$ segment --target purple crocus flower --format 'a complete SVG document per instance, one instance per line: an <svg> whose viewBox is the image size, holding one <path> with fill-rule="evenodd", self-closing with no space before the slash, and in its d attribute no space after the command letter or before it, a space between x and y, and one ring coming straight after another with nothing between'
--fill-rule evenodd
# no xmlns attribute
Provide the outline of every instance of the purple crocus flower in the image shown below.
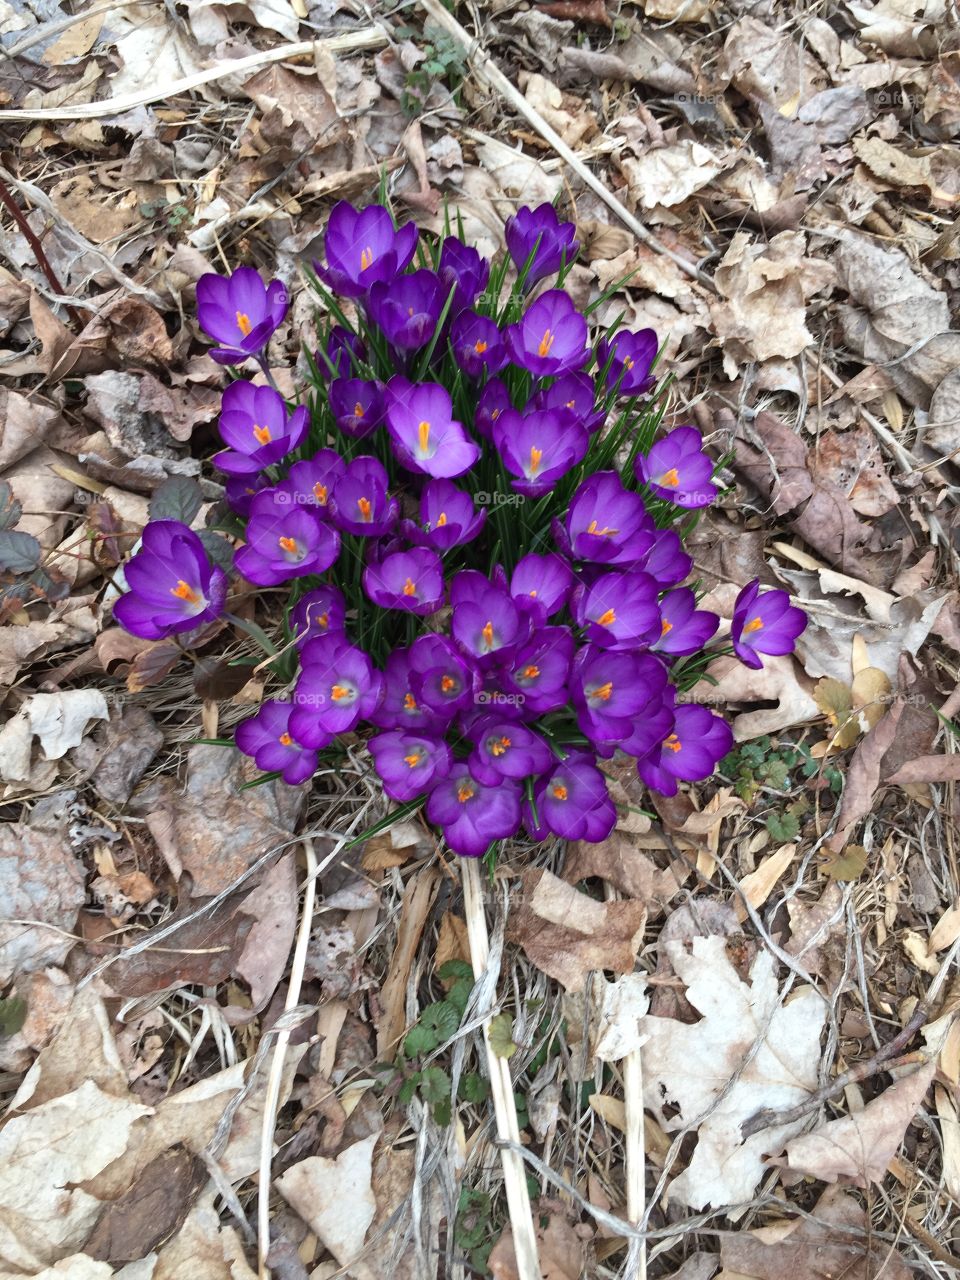
<svg viewBox="0 0 960 1280"><path fill-rule="evenodd" d="M685 509L694 509L710 505L716 496L717 488L712 479L714 466L712 461L703 451L701 433L691 426L682 426L675 429L653 445L648 454L638 454L635 464L637 478L648 485L655 495Z"/></svg>
<svg viewBox="0 0 960 1280"><path fill-rule="evenodd" d="M598 363L601 369L610 361L607 377L608 384L611 388L619 382L619 393L623 395L638 395L650 389L656 380L649 374L659 346L656 332L649 327L635 332L622 331L614 335L609 341L603 339L599 342L597 350Z"/></svg>
<svg viewBox="0 0 960 1280"><path fill-rule="evenodd" d="M401 522L400 531L409 541L442 553L455 546L470 542L477 536L484 524L486 514L484 510L477 511L472 497L447 479L441 478L429 481L424 487L420 501L420 525L408 519Z"/></svg>
<svg viewBox="0 0 960 1280"><path fill-rule="evenodd" d="M261 585L272 586L294 578L323 572L336 561L340 550L340 537L336 530L321 519L313 507L291 504L288 495L274 489L258 494L252 501L246 529L247 543L234 553L235 568L249 581Z"/></svg>
<svg viewBox="0 0 960 1280"><path fill-rule="evenodd" d="M277 488L278 501L284 501L283 494L291 504L312 507L321 518L328 518L333 487L346 470L346 464L341 456L332 449L321 449L311 458L295 463L290 469L285 479Z"/></svg>
<svg viewBox="0 0 960 1280"><path fill-rule="evenodd" d="M211 563L200 537L179 521L161 520L148 523L142 533L141 548L124 567L128 591L113 603L113 615L116 622L130 633L141 638L155 640L169 635L193 630L219 617L224 608L228 584L226 573Z"/></svg>
<svg viewBox="0 0 960 1280"><path fill-rule="evenodd" d="M394 347L404 351L412 351L425 345L434 336L446 299L446 292L437 274L427 269L420 269L389 282L376 284L371 289L367 304L370 316Z"/></svg>
<svg viewBox="0 0 960 1280"><path fill-rule="evenodd" d="M541 295L528 309L519 322L507 328L504 337L512 362L537 377L555 377L580 368L588 357L586 320L565 291L551 290Z"/></svg>
<svg viewBox="0 0 960 1280"><path fill-rule="evenodd" d="M354 376L355 365L366 361L367 355L365 346L360 335L351 330L338 325L331 329L326 346L327 361L332 365L338 378L346 378ZM324 375L329 372L328 364L318 356L316 362L319 372Z"/></svg>
<svg viewBox="0 0 960 1280"><path fill-rule="evenodd" d="M566 410L592 434L603 425L606 415L602 404L598 407L596 403L596 392L593 378L583 372L572 372L557 378L548 388L538 391L529 402L528 409L551 409Z"/></svg>
<svg viewBox="0 0 960 1280"><path fill-rule="evenodd" d="M517 478L513 482L513 489L528 496L537 496L550 491L556 482L583 459L589 447L589 436L585 428L573 421L563 412L555 410L539 410L524 415L512 408L502 412L493 426L493 441L507 471Z"/></svg>
<svg viewBox="0 0 960 1280"><path fill-rule="evenodd" d="M561 610L567 602L575 580L573 572L565 560L554 554L542 555L535 553L528 553L519 560L510 579L510 594L522 604L526 601L534 602L541 610L545 620Z"/></svg>
<svg viewBox="0 0 960 1280"><path fill-rule="evenodd" d="M657 600L657 586L653 578L643 572L613 572L600 575L589 584L578 588L574 594L573 611L578 625L584 629L587 640L600 647L614 649L632 649L648 643L656 637L660 628L660 616Z"/></svg>
<svg viewBox="0 0 960 1280"><path fill-rule="evenodd" d="M609 750L610 756L617 749L636 758L648 756L655 748L659 747L672 731L674 726L676 701L674 687L666 682L666 671L661 694L652 697L642 715L635 723L633 731L628 738L622 740Z"/></svg>
<svg viewBox="0 0 960 1280"><path fill-rule="evenodd" d="M360 438L370 434L383 422L386 409L382 384L375 380L347 377L332 380L328 388L328 395L331 412L339 429L353 438Z"/></svg>
<svg viewBox="0 0 960 1280"><path fill-rule="evenodd" d="M453 321L450 334L450 344L457 364L470 378L478 379L485 373L494 374L500 371L507 362L507 354L500 331L494 321L471 310L463 310Z"/></svg>
<svg viewBox="0 0 960 1280"><path fill-rule="evenodd" d="M445 296L454 288L450 314L455 316L464 309L472 307L477 297L486 287L489 278L490 264L476 249L466 246L457 237L449 236L443 241L438 268L438 274L444 288Z"/></svg>
<svg viewBox="0 0 960 1280"><path fill-rule="evenodd" d="M223 393L219 427L220 435L229 448L214 456L213 462L219 469L232 475L253 475L283 458L302 444L310 425L308 408L302 405L288 415L287 405L282 396L272 388L237 379Z"/></svg>
<svg viewBox="0 0 960 1280"><path fill-rule="evenodd" d="M409 650L409 682L416 702L446 720L472 706L475 692L476 678L472 667L447 637L429 634L418 637Z"/></svg>
<svg viewBox="0 0 960 1280"><path fill-rule="evenodd" d="M259 492L271 487L271 482L267 474L261 473L227 477L224 485L226 502L233 511L244 517L248 516L252 499Z"/></svg>
<svg viewBox="0 0 960 1280"><path fill-rule="evenodd" d="M448 776L434 785L426 804L426 816L431 822L440 827L449 846L455 853L469 857L481 857L493 841L507 838L515 834L520 825L522 792L518 784L502 779L494 786L485 786L473 777L466 763L456 763Z"/></svg>
<svg viewBox="0 0 960 1280"><path fill-rule="evenodd" d="M655 527L639 494L626 490L616 471L595 472L581 483L572 498L567 517L564 539L573 558L601 564L634 564L653 546L656 535Z"/></svg>
<svg viewBox="0 0 960 1280"><path fill-rule="evenodd" d="M518 271L522 271L529 258L534 255L523 285L528 290L540 280L559 271L564 262L568 265L572 263L579 249L579 244L576 239L576 228L573 223L560 221L554 207L547 202L534 209L524 206L506 221L505 236L508 249Z"/></svg>
<svg viewBox="0 0 960 1280"><path fill-rule="evenodd" d="M480 572L469 570L456 575L451 585L451 601L453 608L451 623L451 634L464 651L474 657L484 667L507 656L512 647L526 638L529 627L513 600L505 591L493 585Z"/></svg>
<svg viewBox="0 0 960 1280"><path fill-rule="evenodd" d="M331 516L341 530L359 536L381 537L390 532L399 517L399 503L388 494L388 475L379 460L371 456L364 455L347 464L344 474L337 480L330 498Z"/></svg>
<svg viewBox="0 0 960 1280"><path fill-rule="evenodd" d="M563 839L600 842L610 835L616 823L616 809L608 793L605 777L586 753L573 751L565 760L556 765L551 774L537 785L534 792L540 824Z"/></svg>
<svg viewBox="0 0 960 1280"><path fill-rule="evenodd" d="M345 297L358 298L367 293L374 284L392 282L408 265L414 254L418 237L418 228L411 222L397 230L389 213L382 205L374 204L361 211L345 201L341 201L330 211L325 236L326 266L314 262L316 273L335 292Z"/></svg>
<svg viewBox="0 0 960 1280"><path fill-rule="evenodd" d="M234 733L236 745L241 752L253 758L258 768L265 772L279 772L287 785L297 785L306 781L315 773L317 766L317 751L306 748L293 738L289 730L292 702L272 699L262 704L256 714L237 725Z"/></svg>
<svg viewBox="0 0 960 1280"><path fill-rule="evenodd" d="M567 687L574 650L574 640L568 628L559 626L549 626L535 630L527 641L511 656L509 666L502 672L502 683L508 694L516 699L524 718L541 715L565 705L568 700Z"/></svg>
<svg viewBox="0 0 960 1280"><path fill-rule="evenodd" d="M783 655L793 651L797 638L807 626L807 615L800 609L791 605L788 593L780 590L772 590L760 593L759 579L754 579L742 589L736 600L731 625L731 637L735 655L750 668L759 669L763 666L760 654Z"/></svg>
<svg viewBox="0 0 960 1280"><path fill-rule="evenodd" d="M308 640L330 634L344 633L345 627L345 600L339 589L331 585L325 585L302 595L290 613L289 624L295 636L297 647L301 648Z"/></svg>
<svg viewBox="0 0 960 1280"><path fill-rule="evenodd" d="M387 427L397 455L403 465L409 469L436 477L454 477L468 472L480 455L480 448L468 439L461 424L452 418L452 401L446 389L435 383L414 384L398 374L386 386Z"/></svg>
<svg viewBox="0 0 960 1280"><path fill-rule="evenodd" d="M494 425L503 411L512 408L510 395L504 383L498 378L493 378L484 385L477 400L474 415L474 430L484 439L491 440Z"/></svg>
<svg viewBox="0 0 960 1280"><path fill-rule="evenodd" d="M444 587L442 562L434 551L423 547L416 547L410 550L395 552L368 566L363 573L363 587L369 599L382 608L399 610L422 616L436 612L443 603Z"/></svg>
<svg viewBox="0 0 960 1280"><path fill-rule="evenodd" d="M660 635L651 646L654 650L674 656L684 656L699 652L716 632L720 620L717 614L696 609L696 597L693 591L687 588L679 588L666 594L660 602Z"/></svg>
<svg viewBox="0 0 960 1280"><path fill-rule="evenodd" d="M207 335L222 345L209 351L210 357L220 364L239 364L262 351L286 315L289 300L285 286L277 279L265 286L257 270L249 267L240 267L226 277L213 273L204 274L198 281L196 291L198 321Z"/></svg>
<svg viewBox="0 0 960 1280"><path fill-rule="evenodd" d="M726 722L703 706L684 703L676 708L673 730L651 753L637 761L637 770L642 781L653 790L668 796L676 795L678 780L693 781L705 779L711 775L719 762L733 747L733 733Z"/></svg>
<svg viewBox="0 0 960 1280"><path fill-rule="evenodd" d="M675 530L656 530L654 544L638 559L637 566L654 578L662 590L684 581L692 570L693 560L683 549L683 545L679 535Z"/></svg>
<svg viewBox="0 0 960 1280"><path fill-rule="evenodd" d="M577 720L582 732L592 741L608 741L627 738L633 728L633 721L650 700L636 654L585 645L576 655L571 672L570 699L577 713Z"/></svg>
<svg viewBox="0 0 960 1280"><path fill-rule="evenodd" d="M369 740L368 746L387 795L401 802L407 802L424 793L434 782L447 776L451 770L452 759L449 747L439 739L406 732L394 731L378 735Z"/></svg>
<svg viewBox="0 0 960 1280"><path fill-rule="evenodd" d="M530 728L511 719L504 719L494 715L484 715L477 718L470 727L469 736L475 745L468 762L472 776L485 785L495 786L504 778L518 780L543 773L551 767L554 757L544 739Z"/></svg>
<svg viewBox="0 0 960 1280"><path fill-rule="evenodd" d="M442 727L450 717L441 717L418 698L413 691L412 684L411 652L410 648L400 648L390 652L385 665L383 698L371 717L373 723L385 729L399 729L407 731L429 730L436 726Z"/></svg>
<svg viewBox="0 0 960 1280"><path fill-rule="evenodd" d="M332 736L350 731L363 719L368 719L376 709L383 692L383 676L373 667L368 654L348 643L343 635L328 635L308 641L301 651L301 672L293 696L294 707L290 720L290 733L305 746L314 748L326 745Z"/></svg>

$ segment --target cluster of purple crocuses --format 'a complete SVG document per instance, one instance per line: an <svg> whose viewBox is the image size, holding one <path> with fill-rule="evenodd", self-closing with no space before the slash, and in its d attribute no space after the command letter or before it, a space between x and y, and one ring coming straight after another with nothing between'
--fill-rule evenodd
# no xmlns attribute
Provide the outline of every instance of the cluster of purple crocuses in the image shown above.
<svg viewBox="0 0 960 1280"><path fill-rule="evenodd" d="M681 533L690 512L715 500L714 466L693 426L657 432L662 410L653 373L658 344L653 330L596 333L561 285L578 251L574 225L560 221L552 205L520 210L506 224L507 256L492 264L452 234L426 247L412 223L398 229L386 207L334 207L313 282L324 302L327 326L309 365L305 403L291 405L274 385L265 350L288 310L284 287L249 268L201 278L197 292L200 325L215 342L214 359L241 369L224 393L219 427L224 449L214 455L236 523L235 573L260 588L281 588L290 667L281 653L273 670L281 691L236 729L237 747L292 785L307 781L340 735L362 733L386 793L398 802L420 802L455 853L475 857L524 828L531 838L604 839L618 818L599 762L626 752L647 787L671 796L680 782L706 779L733 744L727 722L706 707L677 697L702 674L707 653L731 652L756 669L763 654L787 654L806 623L785 592L750 583L739 594L728 641L708 649L721 620L699 606ZM140 637L189 636L226 609L228 574L211 562L198 535L179 522L162 520L147 525L113 612L119 624Z"/></svg>

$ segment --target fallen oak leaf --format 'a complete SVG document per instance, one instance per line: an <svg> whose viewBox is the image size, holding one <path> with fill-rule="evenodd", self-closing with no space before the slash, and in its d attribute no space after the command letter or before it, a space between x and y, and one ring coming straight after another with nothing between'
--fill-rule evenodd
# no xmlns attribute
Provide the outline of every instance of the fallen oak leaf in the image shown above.
<svg viewBox="0 0 960 1280"><path fill-rule="evenodd" d="M873 797L880 782L883 757L894 741L905 703L898 699L858 745L844 776L844 784L834 833L828 842L828 848L835 854L843 849L850 831L871 809Z"/></svg>
<svg viewBox="0 0 960 1280"><path fill-rule="evenodd" d="M915 760L909 761L894 773L885 779L888 784L902 786L920 783L931 783L955 781L960 780L960 754L952 755L928 755Z"/></svg>
<svg viewBox="0 0 960 1280"><path fill-rule="evenodd" d="M769 1164L806 1174L830 1183L840 1180L865 1188L872 1182L881 1182L903 1139L905 1131L919 1108L936 1071L936 1061L930 1061L909 1075L902 1078L871 1101L860 1111L822 1125L787 1142L784 1156L770 1159Z"/></svg>

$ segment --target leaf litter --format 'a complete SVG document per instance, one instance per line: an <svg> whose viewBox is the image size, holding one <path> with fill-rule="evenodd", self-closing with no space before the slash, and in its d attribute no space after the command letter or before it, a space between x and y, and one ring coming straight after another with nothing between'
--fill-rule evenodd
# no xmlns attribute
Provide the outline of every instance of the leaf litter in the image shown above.
<svg viewBox="0 0 960 1280"><path fill-rule="evenodd" d="M314 1013L293 1032L273 1134L272 1262L278 1275L436 1275L426 1260L515 1275L475 1019L460 1000L469 953L456 875L414 817L391 821L355 750L318 794L250 780L219 738L260 699L257 680L225 679L218 656L248 654L241 632L210 634L202 722L187 711L195 683L171 645L136 646L106 623L115 567L134 544L159 486L201 479L192 518L202 529L221 493L204 471L222 381L196 341L191 302L197 277L228 262L281 270L295 303L273 356L278 367L310 336L299 273L336 198L371 199L383 171L392 200L439 232L445 205L488 253L515 205L559 198L585 246L575 280L585 299L634 272L600 319L656 328L680 374L671 420L696 422L726 461L727 499L692 535L698 570L720 614L750 577L789 589L812 617L798 653L736 683L720 660L687 696L734 703L737 746L719 776L650 815L634 782L610 763L619 827L603 846L506 850L484 893L499 948L500 981L487 987L519 1100L524 1150L567 1184L537 1175L539 1238L544 1274L615 1276L624 1264L624 1205L623 1055L644 1058L650 1276L805 1276L829 1269L864 1280L956 1265L949 1196L957 1196L955 991L923 1029L933 1056L878 1070L870 1062L956 955L954 687L960 646L955 463L960 441L957 365L957 53L940 5L851 5L841 13L657 0L485 11L480 42L540 115L643 223L654 243L640 242L528 122L512 114L414 5L394 16L331 0L171 6L152 1L64 17L54 6L0 5L0 116L9 133L0 177L47 257L5 213L0 285L0 676L4 695L0 745L0 965L7 1177L0 1192L3 1268L26 1275L240 1278L256 1274L252 1206L268 1053L285 998L306 865L298 842L312 837L322 868L301 998ZM433 1005L456 1031L422 1060L396 1049ZM739 1128L762 1106L805 1114L744 1139ZM860 1063L866 1074L840 1097L821 1095L833 1077ZM436 1099L457 1088L451 1127L436 1120ZM363 1214L329 1210L350 1186ZM355 850L342 842L377 822L382 831ZM336 36L343 49L294 42Z"/></svg>

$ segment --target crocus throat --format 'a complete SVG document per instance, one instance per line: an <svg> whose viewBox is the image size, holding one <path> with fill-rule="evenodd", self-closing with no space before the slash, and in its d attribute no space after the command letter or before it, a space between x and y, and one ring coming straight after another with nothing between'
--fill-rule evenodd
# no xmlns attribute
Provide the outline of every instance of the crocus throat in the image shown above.
<svg viewBox="0 0 960 1280"><path fill-rule="evenodd" d="M429 421L423 420L418 424L418 440L420 452L425 454L428 450L429 445L430 425Z"/></svg>
<svg viewBox="0 0 960 1280"><path fill-rule="evenodd" d="M338 684L334 684L331 688L331 696L334 701L341 701L351 696L351 689L347 687Z"/></svg>
<svg viewBox="0 0 960 1280"><path fill-rule="evenodd" d="M442 692L448 693L454 690L457 686L457 681L451 676L445 675L441 677L440 686Z"/></svg>
<svg viewBox="0 0 960 1280"><path fill-rule="evenodd" d="M555 339L555 336L548 327L545 331L538 347L538 355L541 357L547 357L549 354Z"/></svg>
<svg viewBox="0 0 960 1280"><path fill-rule="evenodd" d="M598 624L604 626L611 626L616 619L615 609L611 608L603 613L597 620Z"/></svg>
<svg viewBox="0 0 960 1280"><path fill-rule="evenodd" d="M371 522L372 516L372 506L370 500L364 497L357 499L357 503L361 516L363 522Z"/></svg>
<svg viewBox="0 0 960 1280"><path fill-rule="evenodd" d="M242 336L246 337L252 332L252 325L249 316L245 313L238 310L235 314L237 326Z"/></svg>
<svg viewBox="0 0 960 1280"><path fill-rule="evenodd" d="M373 264L374 256L372 248L366 247L361 251L360 262L360 267L361 271L365 271Z"/></svg>
<svg viewBox="0 0 960 1280"><path fill-rule="evenodd" d="M522 674L523 677L530 680L535 679L540 675L540 670L538 666L534 664L530 664L523 669Z"/></svg>
<svg viewBox="0 0 960 1280"><path fill-rule="evenodd" d="M613 691L613 683L609 681L604 684L596 688L589 693L590 699L598 699L605 702L609 700Z"/></svg>
<svg viewBox="0 0 960 1280"><path fill-rule="evenodd" d="M464 780L459 783L457 791L457 799L462 805L475 796L475 790L471 783L466 780Z"/></svg>
<svg viewBox="0 0 960 1280"><path fill-rule="evenodd" d="M423 758L423 751L419 749L403 757L404 761L412 769L421 763Z"/></svg>
<svg viewBox="0 0 960 1280"><path fill-rule="evenodd" d="M319 505L327 505L328 494L328 490L327 486L317 481L313 488L314 495Z"/></svg>
<svg viewBox="0 0 960 1280"><path fill-rule="evenodd" d="M755 617L744 626L743 633L748 634L756 631L762 629L763 625L763 620L759 617Z"/></svg>
<svg viewBox="0 0 960 1280"><path fill-rule="evenodd" d="M199 603L201 598L200 594L195 590L184 580L180 579L175 587L170 589L172 595L193 605Z"/></svg>
<svg viewBox="0 0 960 1280"><path fill-rule="evenodd" d="M497 757L502 756L512 744L511 740L508 736L503 736L498 739L494 739L490 745L491 754Z"/></svg>
<svg viewBox="0 0 960 1280"><path fill-rule="evenodd" d="M293 741L289 733L285 732L280 735L278 740L281 745L288 747L292 745Z"/></svg>
<svg viewBox="0 0 960 1280"><path fill-rule="evenodd" d="M261 426L254 424L252 431L253 435L261 445L265 445L271 442L272 438L271 431L269 426Z"/></svg>
<svg viewBox="0 0 960 1280"><path fill-rule="evenodd" d="M679 752L681 750L682 744L676 733L673 733L664 741L663 746L667 749L675 753Z"/></svg>
<svg viewBox="0 0 960 1280"><path fill-rule="evenodd" d="M680 482L678 472L676 468L670 468L655 482L664 487L674 488L678 487Z"/></svg>
<svg viewBox="0 0 960 1280"><path fill-rule="evenodd" d="M568 790L563 784L558 782L551 788L553 796L560 801L565 801L568 797Z"/></svg>

